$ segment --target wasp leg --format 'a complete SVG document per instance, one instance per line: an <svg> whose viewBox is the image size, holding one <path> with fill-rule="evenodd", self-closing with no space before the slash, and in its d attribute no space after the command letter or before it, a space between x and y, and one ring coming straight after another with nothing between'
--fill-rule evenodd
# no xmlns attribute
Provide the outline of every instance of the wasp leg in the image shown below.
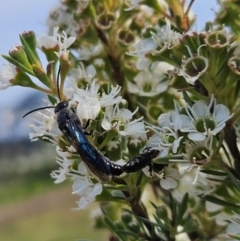
<svg viewBox="0 0 240 241"><path fill-rule="evenodd" d="M94 132L93 128L92 130L88 131L84 130L83 133L86 135L91 135L92 136Z"/></svg>

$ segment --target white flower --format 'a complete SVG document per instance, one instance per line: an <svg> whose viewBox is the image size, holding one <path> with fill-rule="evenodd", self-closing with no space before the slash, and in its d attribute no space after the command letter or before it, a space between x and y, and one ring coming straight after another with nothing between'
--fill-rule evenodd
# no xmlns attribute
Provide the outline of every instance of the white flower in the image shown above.
<svg viewBox="0 0 240 241"><path fill-rule="evenodd" d="M211 135L215 135L221 131L225 127L226 123L232 116L226 106L222 104L216 104L216 100L212 96L210 102L208 106L202 101L197 101L192 107L188 106L186 107L187 115L181 115L182 120L182 124L181 131L184 132L188 132L188 138L194 141L200 141L205 140L207 136Z"/></svg>
<svg viewBox="0 0 240 241"><path fill-rule="evenodd" d="M156 49L157 46L155 41L151 38L147 38L143 39L139 40L139 41L135 46L135 51L130 51L128 54L132 56L134 56L145 59L145 56L146 54L151 52Z"/></svg>
<svg viewBox="0 0 240 241"><path fill-rule="evenodd" d="M151 53L155 54L159 54L166 50L166 49L170 49L179 44L182 37L183 36L179 33L178 33L171 29L171 23L167 18L166 20L166 25L162 27L156 26L156 34L155 32L151 32L153 40L154 40L156 45L159 50L156 50Z"/></svg>
<svg viewBox="0 0 240 241"><path fill-rule="evenodd" d="M76 92L74 95L74 100L78 102L77 110L77 114L80 118L81 119L96 119L102 107L105 107L112 106L119 103L122 99L122 97L118 95L122 87L118 86L114 87L112 85L110 93L106 94L107 93L102 93L101 97L99 92L98 94L99 86L94 79L93 81L87 89L86 87L86 90L76 88Z"/></svg>
<svg viewBox="0 0 240 241"><path fill-rule="evenodd" d="M59 48L58 52L55 52L58 57L63 59L68 58L68 53L67 48L71 46L75 40L77 38L75 37L67 37L67 35L63 30L62 35L58 34L59 27L55 27L53 32L53 36L45 35L39 38L37 44L40 49L44 49L42 48L49 49Z"/></svg>
<svg viewBox="0 0 240 241"><path fill-rule="evenodd" d="M149 168L150 167L146 167L142 169L142 170L146 176L151 177L152 175L157 177L160 179L160 183L161 187L167 190L176 188L178 184L177 180L181 179L182 176L181 175L177 170L169 166L165 167L163 172L159 174L159 173L151 171L153 172L150 173Z"/></svg>
<svg viewBox="0 0 240 241"><path fill-rule="evenodd" d="M81 45L77 51L78 51L79 56L79 60L90 60L88 59L92 58L96 56L99 56L103 50L103 46L102 46L101 42L98 42L97 44L85 46L83 45Z"/></svg>
<svg viewBox="0 0 240 241"><path fill-rule="evenodd" d="M150 128L152 129L157 133L151 137L148 142L148 146L150 146L156 148L161 151L160 156L163 157L168 155L170 150L175 154L177 151L183 136L179 136L178 132L180 129L182 125L181 115L179 113L178 107L176 103L175 104L175 110L167 113L161 114L158 119L159 127L154 127Z"/></svg>
<svg viewBox="0 0 240 241"><path fill-rule="evenodd" d="M147 140L145 139L147 138L144 124L139 120L142 120L142 118L137 119L132 121L130 121L135 113L136 113L138 109L137 108L135 112L131 112L130 110L123 108L119 109L118 105L114 106L116 107L110 106L106 107L103 120L101 126L102 124L103 129L107 130L114 129L121 135L124 136L131 136L134 138L139 138L143 140Z"/></svg>
<svg viewBox="0 0 240 241"><path fill-rule="evenodd" d="M240 234L240 216L239 214L234 212L234 215L230 216L227 214L222 212L222 213L217 216L220 216L221 221L223 226L225 221L225 226L227 223L227 227L225 233L226 234L222 234L219 236L227 238L228 241L233 240L231 241L235 241L239 240ZM239 238L234 238L237 237Z"/></svg>
<svg viewBox="0 0 240 241"><path fill-rule="evenodd" d="M145 58L138 58L136 62L136 68L139 70L146 70L149 66L151 62L149 59Z"/></svg>
<svg viewBox="0 0 240 241"><path fill-rule="evenodd" d="M68 12L66 8L60 7L56 7L50 11L49 18L47 19L47 23L50 29L54 29L57 26L67 26L71 25L71 29L73 29L72 18L73 18L72 13Z"/></svg>
<svg viewBox="0 0 240 241"><path fill-rule="evenodd" d="M75 180L73 186L73 194L76 194L81 196L81 197L78 203L78 208L74 209L77 210L85 209L95 200L95 196L99 195L102 191L102 184L98 183L95 184L91 182L88 178L79 178Z"/></svg>
<svg viewBox="0 0 240 241"><path fill-rule="evenodd" d="M148 140L147 139L147 134L146 136L145 126L143 122L139 120L142 120L142 118L139 118L127 123L125 127L125 130L121 131L119 131L119 134L123 136L130 136L134 139Z"/></svg>
<svg viewBox="0 0 240 241"><path fill-rule="evenodd" d="M193 182L191 183L195 184L197 181L199 173L201 166L202 166L208 163L211 159L213 153L212 144L212 136L209 136L208 138L203 141L187 142L186 141L185 148L185 154L183 154L184 158L184 159L183 163L179 163L178 165L179 169L179 173L182 175L186 172L190 172L193 168L197 168L195 177Z"/></svg>
<svg viewBox="0 0 240 241"><path fill-rule="evenodd" d="M78 102L77 110L77 114L79 118L83 120L84 119L86 120L91 119L95 119L99 113L101 109L100 103L98 99L98 95L99 85L96 84L94 80L93 82L90 86L90 89L89 86L86 90L80 89L76 89L76 93L74 95L74 100Z"/></svg>
<svg viewBox="0 0 240 241"><path fill-rule="evenodd" d="M60 169L58 170L56 170L51 173L51 177L55 179L56 179L55 182L56 184L62 182L69 176L69 171L70 173L73 162L73 159L70 159L71 154L67 152L62 152L58 146L57 145L56 149L58 156L60 156L61 157L57 157L57 162L60 166Z"/></svg>
<svg viewBox="0 0 240 241"><path fill-rule="evenodd" d="M12 80L16 77L17 73L17 71L15 66L11 64L4 64L3 67L0 72L0 90L2 90L8 88L10 86L12 86Z"/></svg>
<svg viewBox="0 0 240 241"><path fill-rule="evenodd" d="M149 70L145 70L138 73L136 77L134 79L134 83L129 82L131 81L126 82L128 83L128 89L130 93L139 94L137 95L144 96L153 96L163 92L167 90L168 86L168 84L166 80L166 74L168 70L173 69L173 66L164 62L154 62L151 66Z"/></svg>
<svg viewBox="0 0 240 241"><path fill-rule="evenodd" d="M70 70L69 74L71 78L75 80L79 80L83 79L89 83L90 84L91 84L93 80L96 75L96 70L94 66L93 65L89 65L89 66L85 68L82 62L81 62L78 67Z"/></svg>
<svg viewBox="0 0 240 241"><path fill-rule="evenodd" d="M123 97L119 96L118 95L121 90L121 87L119 86L115 86L117 87L112 86L111 88L111 92L109 94L103 93L99 101L100 101L101 107L111 106L115 104L117 104L123 99L121 98Z"/></svg>
<svg viewBox="0 0 240 241"><path fill-rule="evenodd" d="M58 127L53 109L52 108L47 109L47 108L43 111L45 112L40 111L36 112L36 114L37 118L34 118L34 122L36 123L30 125L34 131L29 134L31 141L36 141L40 138L43 138L41 139L46 140L53 143L53 144L57 144L58 140L58 138L61 133Z"/></svg>
<svg viewBox="0 0 240 241"><path fill-rule="evenodd" d="M167 167L165 170L163 178L160 181L160 183L161 187L167 190L171 189L176 188L178 184L177 179L178 181L181 177L180 173L175 169L170 167Z"/></svg>

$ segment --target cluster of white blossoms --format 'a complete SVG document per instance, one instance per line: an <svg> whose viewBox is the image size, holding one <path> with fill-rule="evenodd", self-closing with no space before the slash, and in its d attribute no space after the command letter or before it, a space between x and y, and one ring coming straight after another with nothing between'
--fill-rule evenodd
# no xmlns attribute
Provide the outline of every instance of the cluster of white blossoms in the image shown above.
<svg viewBox="0 0 240 241"><path fill-rule="evenodd" d="M113 130L117 132L119 136L127 137L131 137L131 139L142 140L147 140L145 126L141 118L133 120L132 118L135 113L125 108L120 108L119 104L123 102L122 97L117 95L121 88L118 86L112 87L110 93L99 93L99 86L94 79L91 84L85 89L80 89L75 86L70 103L77 103L76 113L82 122L88 120L95 120L102 110L104 114L101 121L101 125L104 131L108 131ZM58 156L57 161L60 166L60 169L52 173L52 177L56 179L56 183L62 182L68 177L73 177L74 182L73 187L73 193L81 196L79 203L79 209L86 208L102 190L102 184L92 182L90 173L86 169L83 162L79 161L78 170L73 169L72 166L76 157L75 149L70 145L67 152L63 152L58 145L59 141L62 136L62 134L57 127L55 115L52 109L37 112L35 119L35 124L31 125L34 131L35 132L29 134L32 141L38 140L38 138L49 141L58 146L57 147ZM80 155L76 159L80 159Z"/></svg>
<svg viewBox="0 0 240 241"><path fill-rule="evenodd" d="M202 101L195 102L192 106L188 105L184 108L182 108L175 102L175 110L160 115L158 119L158 126L149 127L156 133L148 140L147 145L160 151L160 157L164 157L168 156L171 161L178 162L178 171L181 176L186 172L191 171L195 166L197 169L197 173L193 182L196 183L200 167L209 162L213 153L213 138L225 127L226 123L232 116L226 106L222 104L216 104L216 101L212 95L209 105L208 105ZM169 178L168 188L175 188L177 184L175 181L179 179L179 175L174 174L171 181ZM182 159L173 160L175 156L179 156L180 153L182 155Z"/></svg>

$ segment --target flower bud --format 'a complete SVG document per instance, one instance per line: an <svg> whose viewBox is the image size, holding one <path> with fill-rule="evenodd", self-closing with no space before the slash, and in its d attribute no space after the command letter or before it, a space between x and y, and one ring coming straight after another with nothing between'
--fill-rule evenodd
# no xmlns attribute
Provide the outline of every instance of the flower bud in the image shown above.
<svg viewBox="0 0 240 241"><path fill-rule="evenodd" d="M37 46L36 41L36 36L34 32L32 31L25 32L27 31L23 32L22 36L25 40L29 46L32 50L35 50Z"/></svg>
<svg viewBox="0 0 240 241"><path fill-rule="evenodd" d="M34 63L40 65L38 66L42 65L39 63L41 63L40 59L36 50L37 45L36 40L36 36L34 32L33 31L29 31L27 32L23 32L22 37L25 41L28 46L25 47L25 51L27 51L28 48L30 51L29 53L35 55L33 56L35 57L31 59L35 59L35 61L31 63ZM28 52L25 53L27 53L28 55Z"/></svg>
<svg viewBox="0 0 240 241"><path fill-rule="evenodd" d="M15 60L24 66L28 69L32 70L32 67L24 50L23 46L18 45L14 47L9 51L9 55Z"/></svg>

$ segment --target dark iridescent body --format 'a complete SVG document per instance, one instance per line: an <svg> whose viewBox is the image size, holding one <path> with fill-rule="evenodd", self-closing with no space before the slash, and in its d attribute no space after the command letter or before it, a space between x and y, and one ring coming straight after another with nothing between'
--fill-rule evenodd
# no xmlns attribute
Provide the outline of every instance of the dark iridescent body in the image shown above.
<svg viewBox="0 0 240 241"><path fill-rule="evenodd" d="M110 176L118 176L125 172L128 173L135 172L140 170L149 165L150 173L152 169L152 159L156 157L160 151L148 148L140 155L127 162L125 165L119 165L112 162L106 157L99 152L88 140L86 136L86 132L82 126L80 121L76 114L72 112L68 109L68 101L63 101L58 104L55 108L55 113L57 117L58 127L73 146L81 157L84 162L93 174L99 178L103 180L108 180Z"/></svg>

